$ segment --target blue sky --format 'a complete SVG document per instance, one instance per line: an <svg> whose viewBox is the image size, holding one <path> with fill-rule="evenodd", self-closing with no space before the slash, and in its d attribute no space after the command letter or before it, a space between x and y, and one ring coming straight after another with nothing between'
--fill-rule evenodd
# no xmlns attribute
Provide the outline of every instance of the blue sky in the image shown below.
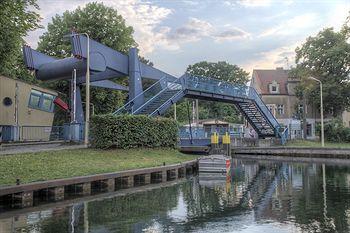
<svg viewBox="0 0 350 233"><path fill-rule="evenodd" d="M334 27L337 31L344 22L350 10L350 0L311 0L307 1L297 0L202 0L150 0L146 1L134 0L104 0L105 5L115 8L126 20L127 24L133 26L135 31L134 37L139 45L140 54L151 60L157 68L178 76L183 74L188 65L201 61L226 61L240 66L251 73L254 68L267 69L279 66L287 67L294 64L294 51L297 46L302 44L308 36L314 35L325 27ZM55 14L61 14L66 10L72 10L79 6L83 6L91 0L38 0L43 27L47 25ZM39 37L46 29L41 29L30 33L25 40L35 49Z"/></svg>

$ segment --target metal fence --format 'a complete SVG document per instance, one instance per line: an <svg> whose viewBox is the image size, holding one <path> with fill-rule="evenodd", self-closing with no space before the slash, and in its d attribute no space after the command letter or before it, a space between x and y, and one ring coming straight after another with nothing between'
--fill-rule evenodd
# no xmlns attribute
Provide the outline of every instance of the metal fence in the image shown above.
<svg viewBox="0 0 350 233"><path fill-rule="evenodd" d="M20 126L19 129L19 141L48 141L63 140L65 139L64 134L65 136L65 127L63 126Z"/></svg>
<svg viewBox="0 0 350 233"><path fill-rule="evenodd" d="M183 126L179 128L179 135L180 139L191 138L191 132L192 130L192 138L210 138L211 135L215 132L219 134L219 135L223 135L227 132L229 133L231 137L238 138L242 138L244 133L243 131L238 131L233 127L191 127L190 131L190 127L186 126Z"/></svg>

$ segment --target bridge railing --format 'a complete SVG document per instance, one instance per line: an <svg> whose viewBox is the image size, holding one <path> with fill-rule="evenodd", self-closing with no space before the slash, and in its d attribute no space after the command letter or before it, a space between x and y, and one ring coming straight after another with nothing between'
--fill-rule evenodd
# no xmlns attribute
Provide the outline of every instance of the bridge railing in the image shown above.
<svg viewBox="0 0 350 233"><path fill-rule="evenodd" d="M266 106L259 95L254 88L245 85L229 83L221 80L204 77L198 76L194 76L188 75L185 80L185 85L188 89L206 92L219 94L226 95L238 98L250 100L254 100L257 105L264 115L267 117L274 128L278 128L279 124L275 118Z"/></svg>
<svg viewBox="0 0 350 233"><path fill-rule="evenodd" d="M227 95L234 96L240 98L244 98L248 99L249 95L250 87L244 85L236 84L232 84L221 80L204 77L198 76L194 76L188 75L185 79L184 85L185 85L187 89L188 89L207 92L212 93Z"/></svg>
<svg viewBox="0 0 350 233"><path fill-rule="evenodd" d="M159 94L164 90L168 88L173 88L172 83L174 86L174 82L178 79L175 79L171 77L165 76L153 84L148 88L146 90L139 94L133 99L129 101L123 106L114 112L113 114L132 114L143 105Z"/></svg>

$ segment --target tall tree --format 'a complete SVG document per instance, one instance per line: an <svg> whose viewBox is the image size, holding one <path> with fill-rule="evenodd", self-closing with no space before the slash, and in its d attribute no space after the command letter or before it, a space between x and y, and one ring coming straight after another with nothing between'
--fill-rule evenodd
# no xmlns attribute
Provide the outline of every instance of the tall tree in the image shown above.
<svg viewBox="0 0 350 233"><path fill-rule="evenodd" d="M52 22L48 24L48 29L40 38L38 46L38 50L49 55L57 57L67 57L71 56L71 44L64 36L68 34L73 30L83 33L84 32L88 33L91 38L120 52L127 53L128 49L137 45L133 38L133 28L126 25L125 21L116 9L106 6L102 3L93 2L86 5L83 8L79 7L72 11L67 11L60 15L53 16ZM108 113L113 111L119 106L123 104L126 94L119 91L106 90L101 88L92 88L91 93L91 101L95 107L95 113ZM69 87L67 81L60 81L49 84L51 88L55 89L62 92L67 93ZM118 78L116 81L126 84L126 80Z"/></svg>
<svg viewBox="0 0 350 233"><path fill-rule="evenodd" d="M350 45L348 41L350 37L346 23L340 32L336 32L333 28L328 28L321 31L314 37L309 37L304 44L296 49L296 62L297 66L293 69L291 74L294 76L302 79L302 81L298 88L301 94L308 97L308 102L319 106L320 104L319 84L314 83L310 87L310 82L305 79L309 76L312 76L322 81L323 85L323 98L325 111L329 113L333 113L334 116L338 116L344 110L350 107Z"/></svg>
<svg viewBox="0 0 350 233"><path fill-rule="evenodd" d="M197 75L206 77L218 79L232 83L241 84L246 84L249 79L249 73L245 71L241 68L236 65L230 64L225 61L213 62L202 61L188 66L186 72L193 75ZM233 104L218 103L214 103L206 101L199 101L199 113L200 117L226 120L227 121L236 123L241 122L241 118L239 117L239 113L236 109Z"/></svg>
<svg viewBox="0 0 350 233"><path fill-rule="evenodd" d="M248 83L249 77L249 73L248 73L241 68L236 65L230 64L225 61L213 62L202 61L191 65L189 65L186 71L189 74L202 76L219 79L225 81L233 83L244 84Z"/></svg>
<svg viewBox="0 0 350 233"><path fill-rule="evenodd" d="M34 79L25 68L22 57L21 48L24 41L23 39L27 34L28 32L40 27L39 23L40 21L40 15L34 11L39 9L36 0L2 0L0 3L0 52L0 74L12 77L18 77L30 81Z"/></svg>

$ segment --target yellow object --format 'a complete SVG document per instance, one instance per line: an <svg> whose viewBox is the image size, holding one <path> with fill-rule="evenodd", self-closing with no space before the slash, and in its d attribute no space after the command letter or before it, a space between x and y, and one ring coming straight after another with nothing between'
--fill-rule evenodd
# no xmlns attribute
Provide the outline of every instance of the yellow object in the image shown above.
<svg viewBox="0 0 350 233"><path fill-rule="evenodd" d="M230 144L231 139L230 141L230 136L227 131L226 133L223 137L223 144Z"/></svg>
<svg viewBox="0 0 350 233"><path fill-rule="evenodd" d="M211 144L218 144L219 142L219 137L217 133L215 131L211 137Z"/></svg>

